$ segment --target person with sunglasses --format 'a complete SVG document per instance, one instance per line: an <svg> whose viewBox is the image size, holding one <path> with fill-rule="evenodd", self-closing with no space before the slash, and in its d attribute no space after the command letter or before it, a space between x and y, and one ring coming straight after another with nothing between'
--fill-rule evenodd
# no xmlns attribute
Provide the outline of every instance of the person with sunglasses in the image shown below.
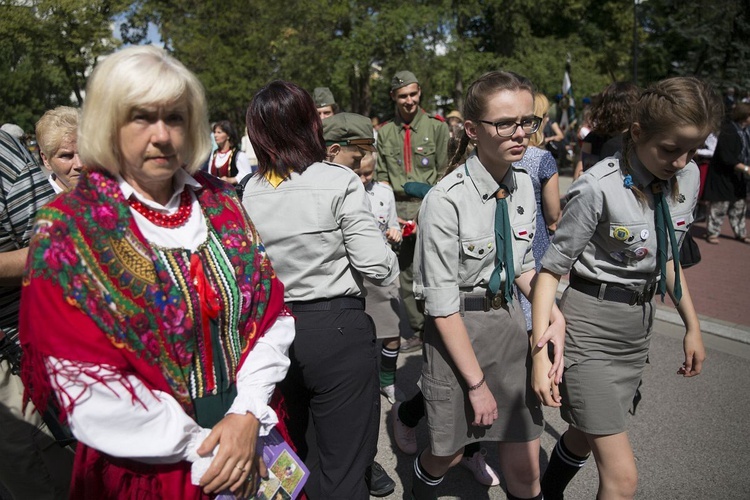
<svg viewBox="0 0 750 500"><path fill-rule="evenodd" d="M524 157L531 135L539 129L542 119L534 115L534 91L530 80L509 71L496 71L483 75L468 88L464 106L464 135L452 162L453 169L427 193L420 211L414 266L414 290L416 298L424 300L425 323L423 364L420 384L428 420L430 446L415 459L412 477L412 494L416 500L432 499L449 468L460 462L465 445L481 441L498 441L501 470L505 479L509 499L540 499L539 438L543 429L543 413L530 385L530 343L521 306L513 293L513 282L523 294L529 296L535 268L531 243L536 229L536 202L532 181L526 171L513 165ZM553 311L549 328L537 345L561 345L564 337L564 320L560 311ZM558 378L562 352L556 348L556 360L548 374ZM469 141L476 146L473 153L462 162Z"/></svg>

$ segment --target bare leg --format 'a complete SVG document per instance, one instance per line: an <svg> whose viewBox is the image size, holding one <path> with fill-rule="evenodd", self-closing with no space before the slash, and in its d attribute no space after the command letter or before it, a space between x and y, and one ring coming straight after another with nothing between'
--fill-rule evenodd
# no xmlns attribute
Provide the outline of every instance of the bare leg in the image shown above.
<svg viewBox="0 0 750 500"><path fill-rule="evenodd" d="M498 445L501 471L505 479L509 494L519 498L533 498L540 494L540 471L539 458L540 440L536 439L528 442L517 443L500 442Z"/></svg>
<svg viewBox="0 0 750 500"><path fill-rule="evenodd" d="M633 452L627 434L624 432L616 434L599 436L593 435L586 435L596 461L600 478L597 500L618 500L634 498L637 487L637 471Z"/></svg>

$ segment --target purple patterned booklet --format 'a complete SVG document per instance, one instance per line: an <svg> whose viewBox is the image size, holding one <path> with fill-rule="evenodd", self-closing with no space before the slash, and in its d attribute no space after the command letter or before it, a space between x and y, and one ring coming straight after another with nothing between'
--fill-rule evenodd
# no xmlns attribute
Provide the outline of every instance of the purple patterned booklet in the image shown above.
<svg viewBox="0 0 750 500"><path fill-rule="evenodd" d="M274 428L268 436L261 438L258 448L259 453L262 445L262 455L270 473L268 479L261 481L256 497L257 500L283 500L296 499L302 491L303 487L309 476L309 471L301 460L290 446Z"/></svg>

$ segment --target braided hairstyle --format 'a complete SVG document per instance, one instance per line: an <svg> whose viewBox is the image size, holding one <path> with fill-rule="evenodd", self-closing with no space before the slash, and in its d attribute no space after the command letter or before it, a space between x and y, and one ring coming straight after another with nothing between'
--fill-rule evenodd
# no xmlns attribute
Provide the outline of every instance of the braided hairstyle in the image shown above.
<svg viewBox="0 0 750 500"><path fill-rule="evenodd" d="M530 80L514 72L508 71L493 71L484 74L472 83L467 90L463 106L462 113L466 120L477 121L481 118L489 99L495 94L501 91L520 91L525 90L534 95L534 87ZM464 161L470 141L469 137L464 129L458 147L451 160L444 176L453 171Z"/></svg>
<svg viewBox="0 0 750 500"><path fill-rule="evenodd" d="M642 132L641 137L645 140L678 127L694 126L706 134L718 131L723 113L723 106L715 90L708 84L694 77L672 77L653 84L644 91L633 108L631 123L638 123ZM631 169L630 156L635 146L631 133L627 131L623 136L623 160L619 163L624 176L628 176ZM629 185L641 203L645 203L646 197L637 187ZM672 178L671 182L673 198L679 194L676 178Z"/></svg>

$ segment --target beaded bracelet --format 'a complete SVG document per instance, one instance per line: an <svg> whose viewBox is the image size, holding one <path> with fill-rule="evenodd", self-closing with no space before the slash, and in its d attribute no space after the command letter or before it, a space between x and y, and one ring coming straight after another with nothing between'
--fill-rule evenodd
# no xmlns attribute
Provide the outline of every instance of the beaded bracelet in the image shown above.
<svg viewBox="0 0 750 500"><path fill-rule="evenodd" d="M476 390L482 386L485 382L485 376L483 375L480 381L477 383L469 387L468 386L468 391L472 391Z"/></svg>

